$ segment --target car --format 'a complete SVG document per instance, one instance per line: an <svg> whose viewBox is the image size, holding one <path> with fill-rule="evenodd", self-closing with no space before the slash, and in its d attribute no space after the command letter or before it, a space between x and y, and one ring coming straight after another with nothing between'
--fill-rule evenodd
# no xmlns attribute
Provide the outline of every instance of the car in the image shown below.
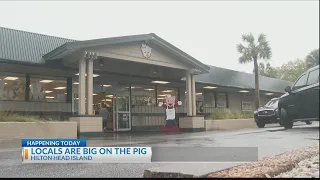
<svg viewBox="0 0 320 180"><path fill-rule="evenodd" d="M319 121L319 65L308 70L301 75L292 86L293 87L287 86L285 89L285 94L280 97L278 104L280 115L280 120L285 129L292 129L294 121L305 121L306 123L314 121Z"/></svg>
<svg viewBox="0 0 320 180"><path fill-rule="evenodd" d="M258 128L264 128L266 124L275 123L280 123L280 119L278 107L278 102L279 98L272 98L267 104L262 107L258 108L255 112L254 110L254 119Z"/></svg>

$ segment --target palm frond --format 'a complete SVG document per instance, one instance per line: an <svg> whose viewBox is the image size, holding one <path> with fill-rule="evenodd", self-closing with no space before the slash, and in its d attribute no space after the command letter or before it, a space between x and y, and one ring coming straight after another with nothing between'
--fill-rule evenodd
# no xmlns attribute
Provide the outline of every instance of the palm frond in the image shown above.
<svg viewBox="0 0 320 180"><path fill-rule="evenodd" d="M238 60L240 62L238 63L244 64L248 63L252 61L252 57L250 55L246 54L242 54L241 58L240 56Z"/></svg>
<svg viewBox="0 0 320 180"><path fill-rule="evenodd" d="M249 43L249 45L250 45L254 44L255 40L254 35L253 37L252 33L248 33L250 34L246 34L242 35L242 40L245 42Z"/></svg>

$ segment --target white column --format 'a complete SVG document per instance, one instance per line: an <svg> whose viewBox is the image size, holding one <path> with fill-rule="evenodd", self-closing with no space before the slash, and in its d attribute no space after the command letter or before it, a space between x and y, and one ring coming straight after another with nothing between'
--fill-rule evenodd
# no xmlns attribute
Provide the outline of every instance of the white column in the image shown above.
<svg viewBox="0 0 320 180"><path fill-rule="evenodd" d="M86 102L87 106L87 113L88 115L92 115L93 113L93 60L90 58L86 60L86 66L87 66L86 70L86 74L87 74L86 78L87 84L86 82L87 88L87 92L86 96L87 96Z"/></svg>
<svg viewBox="0 0 320 180"><path fill-rule="evenodd" d="M187 100L187 116L192 116L192 94L191 81L191 77L189 73L187 73L186 76L186 93L187 91L186 95L187 97L186 96Z"/></svg>
<svg viewBox="0 0 320 180"><path fill-rule="evenodd" d="M196 116L196 95L195 80L195 75L190 75L191 79L191 90L192 94L191 92L192 98L192 116Z"/></svg>
<svg viewBox="0 0 320 180"><path fill-rule="evenodd" d="M85 57L81 57L81 59L79 61L79 78L78 93L79 97L78 104L78 114L81 115L85 115L86 111L85 104L85 99L86 83L85 76L86 66L86 62L84 58Z"/></svg>

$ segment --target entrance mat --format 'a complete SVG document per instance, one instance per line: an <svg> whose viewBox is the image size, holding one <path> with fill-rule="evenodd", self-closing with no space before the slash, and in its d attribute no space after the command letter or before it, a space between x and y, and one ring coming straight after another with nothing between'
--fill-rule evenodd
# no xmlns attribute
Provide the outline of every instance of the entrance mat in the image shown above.
<svg viewBox="0 0 320 180"><path fill-rule="evenodd" d="M163 126L159 128L161 129L159 130L166 132L177 132L178 134L179 130L179 127L177 126Z"/></svg>

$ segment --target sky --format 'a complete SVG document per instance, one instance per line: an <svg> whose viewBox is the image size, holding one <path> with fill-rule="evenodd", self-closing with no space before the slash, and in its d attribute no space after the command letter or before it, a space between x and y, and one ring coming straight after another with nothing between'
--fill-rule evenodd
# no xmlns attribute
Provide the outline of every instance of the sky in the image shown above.
<svg viewBox="0 0 320 180"><path fill-rule="evenodd" d="M266 34L272 50L273 55L269 62L274 66L279 66L289 61L305 57L311 50L319 48L319 1L246 1L215 1L210 1L68 1L0 1L0 26L10 28L78 40L85 40L148 33L154 33L205 64L251 73L253 68L253 64L239 64L238 59L240 55L236 50L236 45L241 43L241 34L252 32L256 37L261 33Z"/></svg>

